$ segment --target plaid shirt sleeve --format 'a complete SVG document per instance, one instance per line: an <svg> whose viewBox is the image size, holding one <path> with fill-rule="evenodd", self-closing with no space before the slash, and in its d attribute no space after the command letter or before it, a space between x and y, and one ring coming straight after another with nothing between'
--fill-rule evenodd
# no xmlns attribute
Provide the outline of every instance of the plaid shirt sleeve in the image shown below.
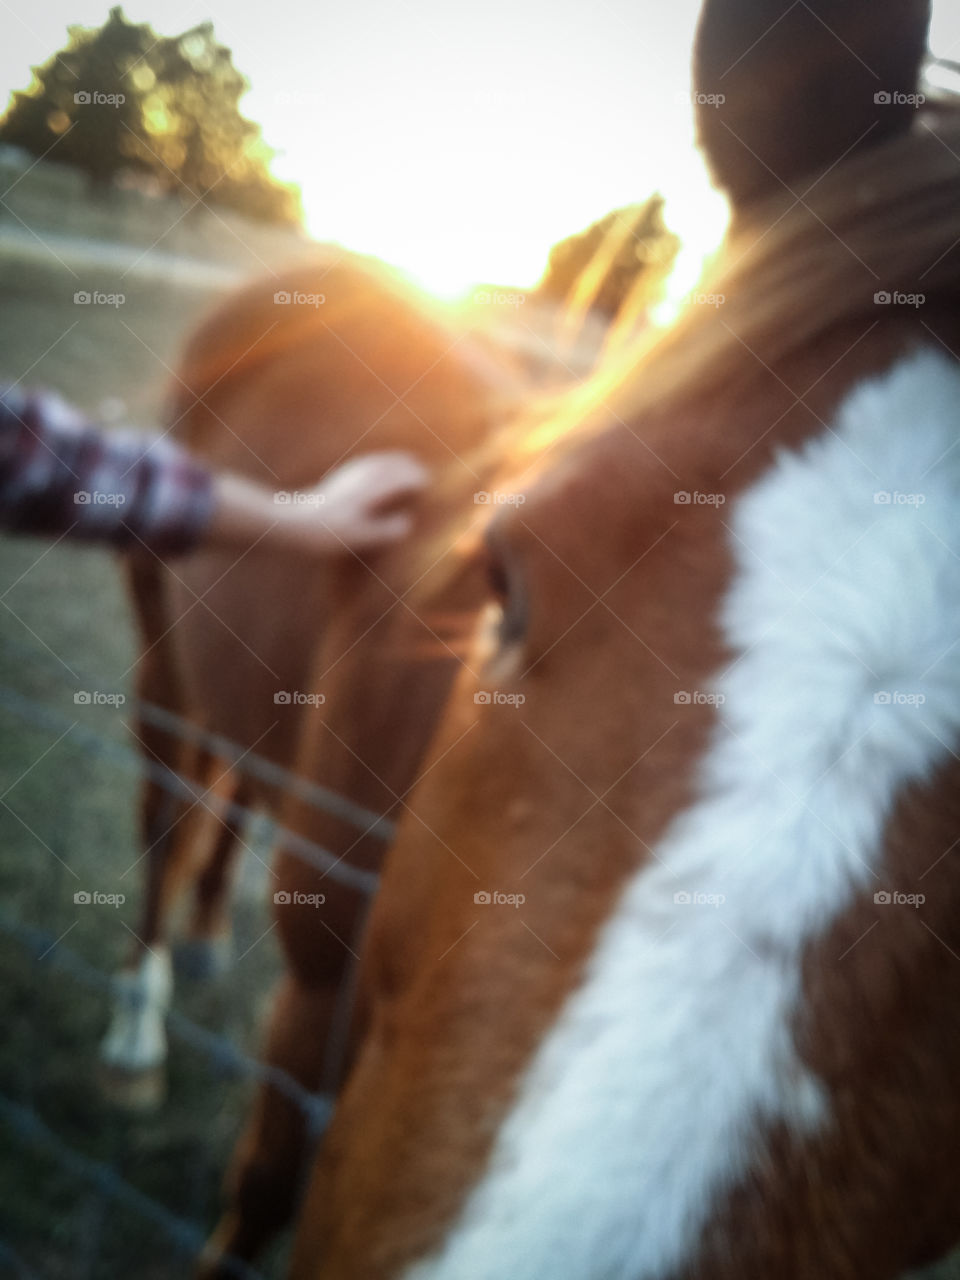
<svg viewBox="0 0 960 1280"><path fill-rule="evenodd" d="M170 440L128 433L100 432L53 395L0 388L0 528L14 532L62 536L126 547L143 544L161 556L191 551L202 539L214 512L213 481L210 472Z"/></svg>

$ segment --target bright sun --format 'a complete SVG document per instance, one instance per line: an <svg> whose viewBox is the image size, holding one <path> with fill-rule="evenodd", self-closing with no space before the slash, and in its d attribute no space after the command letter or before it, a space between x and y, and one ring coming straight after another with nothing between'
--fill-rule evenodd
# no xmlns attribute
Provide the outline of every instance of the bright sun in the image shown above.
<svg viewBox="0 0 960 1280"><path fill-rule="evenodd" d="M429 146L421 155L406 158L403 188L407 196L391 203L381 185L390 181L382 172L379 181L345 166L353 193L367 192L345 211L344 226L333 225L323 180L310 177L301 184L309 229L319 238L337 240L351 248L376 255L402 268L413 281L443 299L459 299L483 282L530 290L542 275L550 247L609 212L587 185L571 184L561 200L542 183L517 173L511 189L518 194L507 201L499 190L478 187L477 170L467 163L436 165ZM688 292L700 276L704 260L718 245L728 216L725 201L712 190L691 141L682 155L675 154L669 169L620 197L620 205L642 200L656 188L666 196L666 222L682 239L681 253L671 279L670 294L675 299ZM509 160L509 122L504 120L499 138L490 130L488 145L502 169ZM437 138L437 148L442 155L450 143Z"/></svg>
<svg viewBox="0 0 960 1280"><path fill-rule="evenodd" d="M684 242L669 288L673 304L690 290L722 234L727 212L723 200L710 188L692 141L689 65L699 0L609 0L591 8L579 0L485 0L484 5L451 5L448 0L357 0L349 6L304 5L301 0L272 0L269 39L264 39L262 9L220 0L170 0L158 25L168 33L208 18L253 87L240 106L278 152L273 171L301 186L309 230L318 238L381 257L442 298L458 298L479 282L529 290L542 274L550 247L616 208L664 193L668 225ZM24 87L30 67L63 46L68 21L98 26L104 19L105 0L48 0L31 12L31 23L9 23L0 53L0 90ZM946 58L960 57L960 9L954 0L935 0L931 43ZM148 0L127 0L124 10L130 21L159 22Z"/></svg>
<svg viewBox="0 0 960 1280"><path fill-rule="evenodd" d="M688 66L698 0L677 0L668 11L618 0L587 16L578 0L555 0L547 19L508 0L491 0L481 9L448 6L429 0L413 8L375 3L376 23L340 22L327 31L314 85L284 90L280 78L256 78L243 110L263 124L266 139L285 148L273 166L278 175L299 182L312 234L379 256L440 297L459 298L481 281L529 290L542 275L550 247L618 207L645 199L657 188L667 197L666 221L684 243L671 292L689 290L724 230L725 204L710 188L693 144ZM641 35L653 56L645 58L637 48Z"/></svg>
<svg viewBox="0 0 960 1280"><path fill-rule="evenodd" d="M486 0L482 6L450 5L448 0L358 0L350 6L304 6L301 0L272 0L269 39L264 39L261 9L220 0L170 0L158 27L172 34L208 17L253 87L240 104L277 152L274 173L301 186L309 231L318 238L381 257L442 298L459 298L480 282L527 290L541 277L551 246L607 214L661 190L667 199L666 219L684 245L670 288L675 298L691 287L724 226L724 203L710 190L692 143L688 64L699 0L673 0L669 6L634 0L611 0L589 9L579 0ZM26 23L11 24L0 52L0 89L25 88L30 68L64 45L67 23L96 26L104 19L105 0L47 0ZM148 0L127 0L123 10L130 21L159 23Z"/></svg>

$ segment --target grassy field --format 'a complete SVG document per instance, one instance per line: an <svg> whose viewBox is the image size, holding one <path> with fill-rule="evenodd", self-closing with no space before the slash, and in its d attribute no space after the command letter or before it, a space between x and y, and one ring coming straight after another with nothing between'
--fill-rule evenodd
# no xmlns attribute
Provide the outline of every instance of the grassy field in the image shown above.
<svg viewBox="0 0 960 1280"><path fill-rule="evenodd" d="M167 1104L153 1115L134 1119L107 1106L98 1088L95 1053L108 1016L102 980L124 957L137 920L142 876L130 868L139 853L136 826L137 769L126 735L123 707L75 704L78 690L129 693L135 641L116 559L101 551L7 537L0 540L0 1063L0 1276L42 1276L55 1280L174 1279L189 1273L187 1255L168 1234L124 1199L108 1195L97 1165L105 1165L165 1210L206 1232L214 1220L225 1163L248 1107L252 1085L201 1051L173 1040ZM213 295L207 290L120 278L119 268L92 272L88 263L76 276L52 257L44 263L9 252L0 255L0 379L52 386L91 412L108 399L116 415L146 428L157 421L168 371L184 332ZM269 923L264 896L254 882L235 904L236 953L252 948L223 979L206 988L178 987L176 1010L253 1054L279 958L271 936L254 945ZM125 894L121 907L75 904L74 892L82 890ZM77 290L125 294L123 306L74 304ZM280 1275L279 1252L264 1268L266 1275Z"/></svg>

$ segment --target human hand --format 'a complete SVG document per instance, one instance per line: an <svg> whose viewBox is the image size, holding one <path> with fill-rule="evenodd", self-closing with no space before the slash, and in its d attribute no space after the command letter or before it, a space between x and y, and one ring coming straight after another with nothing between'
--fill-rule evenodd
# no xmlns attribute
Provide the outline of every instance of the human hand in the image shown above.
<svg viewBox="0 0 960 1280"><path fill-rule="evenodd" d="M315 508L308 502L299 507L301 520L316 522L317 534L329 549L359 552L379 549L401 539L409 533L413 525L413 514L409 509L410 501L427 485L429 474L413 455L399 451L373 453L352 459L328 474L319 485L306 493L317 498ZM309 530L304 526L303 534L309 537Z"/></svg>
<svg viewBox="0 0 960 1280"><path fill-rule="evenodd" d="M408 534L413 524L412 511L398 509L417 495L428 481L428 473L412 455L400 451L374 453L353 459L331 471L314 489L275 493L241 476L224 472L214 475L214 507L206 538L207 545L247 549L260 543L276 549L285 548L324 556L381 549Z"/></svg>

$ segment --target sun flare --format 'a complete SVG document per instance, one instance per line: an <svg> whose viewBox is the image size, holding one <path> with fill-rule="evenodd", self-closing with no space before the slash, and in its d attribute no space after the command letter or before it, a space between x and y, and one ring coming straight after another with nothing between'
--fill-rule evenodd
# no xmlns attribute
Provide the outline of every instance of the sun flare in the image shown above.
<svg viewBox="0 0 960 1280"><path fill-rule="evenodd" d="M489 0L483 7L452 7L440 0L395 6L387 0L361 0L351 9L304 8L297 0L276 0L271 9L271 39L264 40L261 12L210 0L199 10L189 0L172 0L161 26L170 33L209 17L252 87L240 105L275 150L275 175L301 186L308 229L316 238L380 257L441 299L460 299L480 282L529 291L542 275L550 247L612 211L662 191L667 224L683 241L660 315L666 319L695 283L726 226L725 202L711 189L692 140L690 56L699 0L676 0L669 6L614 0L587 12L579 0L553 0L548 9L519 0ZM105 17L103 0L51 0L31 13L30 23L10 24L0 54L0 91L27 87L30 69L64 45L67 23L97 27ZM959 57L960 11L953 0L934 0L931 48L947 59ZM130 21L157 22L147 0L128 0L124 10Z"/></svg>

